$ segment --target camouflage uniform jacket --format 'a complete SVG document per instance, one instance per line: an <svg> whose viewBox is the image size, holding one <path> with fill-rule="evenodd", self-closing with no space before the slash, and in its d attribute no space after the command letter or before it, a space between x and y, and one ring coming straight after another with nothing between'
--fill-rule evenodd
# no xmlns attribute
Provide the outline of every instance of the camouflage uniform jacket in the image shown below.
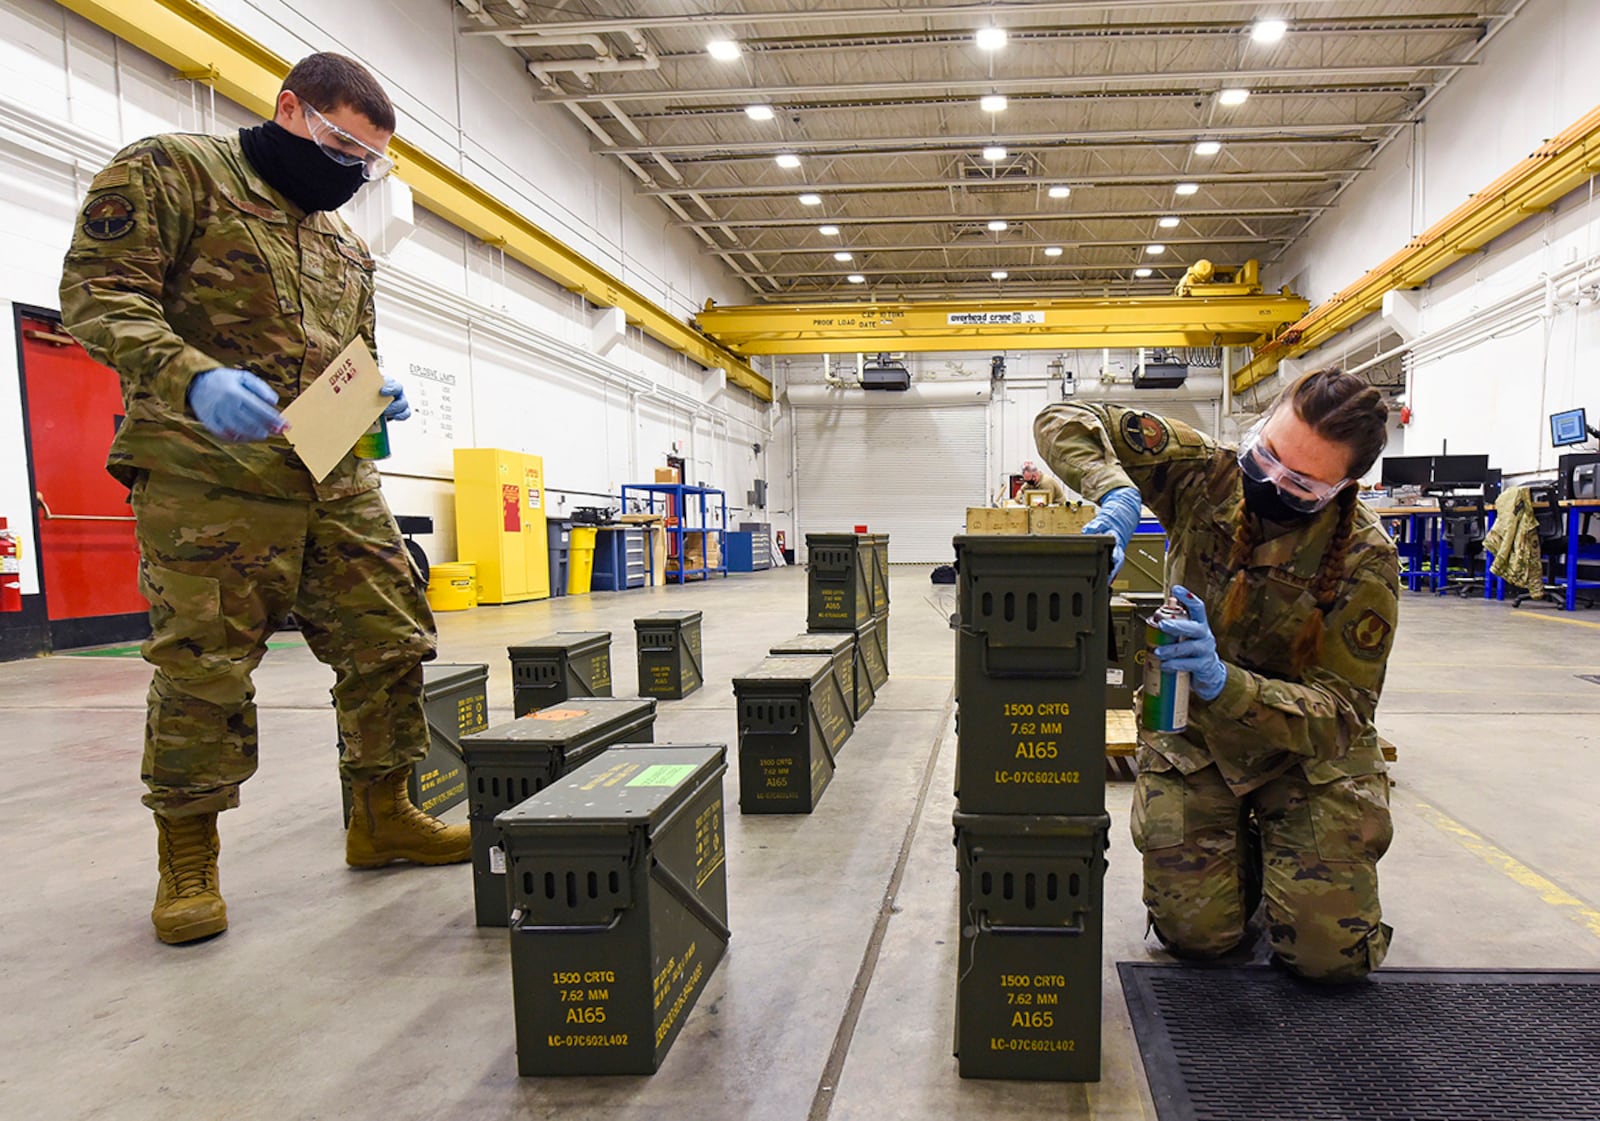
<svg viewBox="0 0 1600 1121"><path fill-rule="evenodd" d="M92 181L65 264L60 293L64 324L94 358L120 374L126 413L106 461L109 472L130 486L140 469L156 469L253 493L292 499L338 499L375 489L379 478L372 464L349 455L318 485L282 435L258 443L232 444L210 434L187 408L187 390L195 374L224 365L250 370L278 392L281 409L318 377L334 357L359 335L374 349L373 261L362 242L337 216L323 211L306 215L262 179L244 157L238 137L168 134L145 139L121 151Z"/></svg>
<svg viewBox="0 0 1600 1121"><path fill-rule="evenodd" d="M1534 597L1542 597L1544 591L1543 562L1536 514L1531 499L1531 493L1528 487L1513 487L1503 491L1495 503L1495 524L1489 529L1484 542L1485 549L1493 554L1491 573L1524 590Z"/></svg>
<svg viewBox="0 0 1600 1121"><path fill-rule="evenodd" d="M1217 619L1233 573L1226 567L1244 503L1235 453L1180 422L1116 406L1065 403L1045 409L1034 422L1038 449L1054 471L1087 497L1099 499L1115 487L1135 486L1169 532L1169 583L1185 585L1205 602L1227 676L1222 692L1209 703L1191 697L1188 731L1174 736L1141 731L1141 741L1187 775L1214 763L1235 794L1245 794L1298 765L1312 784L1384 771L1373 723L1397 617L1398 565L1396 550L1371 511L1359 504L1340 588L1327 612L1321 657L1297 676L1291 668L1291 644L1315 604L1310 591L1337 524L1337 507L1332 504L1310 522L1262 541L1246 563L1247 603L1238 620L1226 627Z"/></svg>

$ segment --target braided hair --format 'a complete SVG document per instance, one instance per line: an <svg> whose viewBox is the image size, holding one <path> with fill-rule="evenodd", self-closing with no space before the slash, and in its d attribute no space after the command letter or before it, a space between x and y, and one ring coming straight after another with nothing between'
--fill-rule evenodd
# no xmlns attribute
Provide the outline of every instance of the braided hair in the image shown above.
<svg viewBox="0 0 1600 1121"><path fill-rule="evenodd" d="M1357 479L1368 472L1382 452L1387 438L1387 412L1379 392L1364 380L1332 366L1303 376L1281 394L1272 407L1273 411L1287 403L1304 423L1326 440L1345 445L1351 456L1346 478ZM1320 656L1326 617L1342 586L1348 549L1353 533L1358 502L1356 487L1347 484L1338 494L1338 521L1311 588L1315 605L1291 644L1292 672L1298 676ZM1220 622L1224 627L1237 622L1244 609L1248 593L1244 568L1257 543L1254 519L1240 516L1227 565L1233 573L1220 611Z"/></svg>

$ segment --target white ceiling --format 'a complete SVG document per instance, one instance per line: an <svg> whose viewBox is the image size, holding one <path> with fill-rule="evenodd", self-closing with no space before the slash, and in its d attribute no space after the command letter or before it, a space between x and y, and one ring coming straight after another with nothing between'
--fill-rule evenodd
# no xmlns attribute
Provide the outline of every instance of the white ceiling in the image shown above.
<svg viewBox="0 0 1600 1121"><path fill-rule="evenodd" d="M532 96L570 110L591 133L595 151L624 163L675 224L689 228L749 286L752 302L1165 293L1198 257L1225 265L1277 259L1409 125L1443 81L1469 79L1479 50L1528 0L1294 0L957 3L934 0L725 0L457 0L467 34L495 36L529 61ZM1254 20L1284 18L1288 32L1274 45L1254 41ZM1008 31L1003 49L981 50L973 34L988 24ZM718 38L737 41L742 53L728 63L710 58L705 44ZM1224 106L1218 94L1231 87L1250 91L1244 105ZM1007 97L1003 112L985 112L978 103L985 93ZM770 106L772 120L751 119L748 105ZM1221 144L1214 156L1194 151L1206 139ZM776 155L799 156L797 168L779 168ZM991 144L1007 151L999 161L981 155Z"/></svg>

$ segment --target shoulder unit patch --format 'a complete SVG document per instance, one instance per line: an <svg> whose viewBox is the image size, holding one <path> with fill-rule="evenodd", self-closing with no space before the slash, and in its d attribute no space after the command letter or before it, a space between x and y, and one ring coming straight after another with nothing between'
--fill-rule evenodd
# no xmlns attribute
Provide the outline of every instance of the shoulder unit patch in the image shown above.
<svg viewBox="0 0 1600 1121"><path fill-rule="evenodd" d="M1149 413L1127 412L1121 420L1121 435L1130 448L1137 452L1154 455L1165 449L1170 441L1170 433L1165 421Z"/></svg>
<svg viewBox="0 0 1600 1121"><path fill-rule="evenodd" d="M100 196L88 204L84 211L82 228L85 235L96 240L106 241L119 239L133 230L136 224L134 206L127 197L121 194L112 193Z"/></svg>
<svg viewBox="0 0 1600 1121"><path fill-rule="evenodd" d="M1369 608L1344 627L1344 637L1352 652L1360 657L1376 661L1384 656L1392 630L1392 625L1375 610Z"/></svg>

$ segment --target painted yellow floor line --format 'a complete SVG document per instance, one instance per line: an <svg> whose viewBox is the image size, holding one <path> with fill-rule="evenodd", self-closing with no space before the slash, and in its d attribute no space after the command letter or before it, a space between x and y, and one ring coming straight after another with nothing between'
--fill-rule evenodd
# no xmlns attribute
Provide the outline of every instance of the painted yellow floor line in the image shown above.
<svg viewBox="0 0 1600 1121"><path fill-rule="evenodd" d="M1543 901L1555 907L1566 909L1568 916L1588 929L1591 934L1600 937L1600 912L1519 861L1480 835L1431 805L1416 800L1415 805L1425 819L1442 833L1455 839L1465 848L1518 884L1536 892Z"/></svg>
<svg viewBox="0 0 1600 1121"><path fill-rule="evenodd" d="M1600 629L1600 623L1571 618L1565 614L1527 613L1515 613L1510 617L1525 619L1556 622L1584 627Z"/></svg>

